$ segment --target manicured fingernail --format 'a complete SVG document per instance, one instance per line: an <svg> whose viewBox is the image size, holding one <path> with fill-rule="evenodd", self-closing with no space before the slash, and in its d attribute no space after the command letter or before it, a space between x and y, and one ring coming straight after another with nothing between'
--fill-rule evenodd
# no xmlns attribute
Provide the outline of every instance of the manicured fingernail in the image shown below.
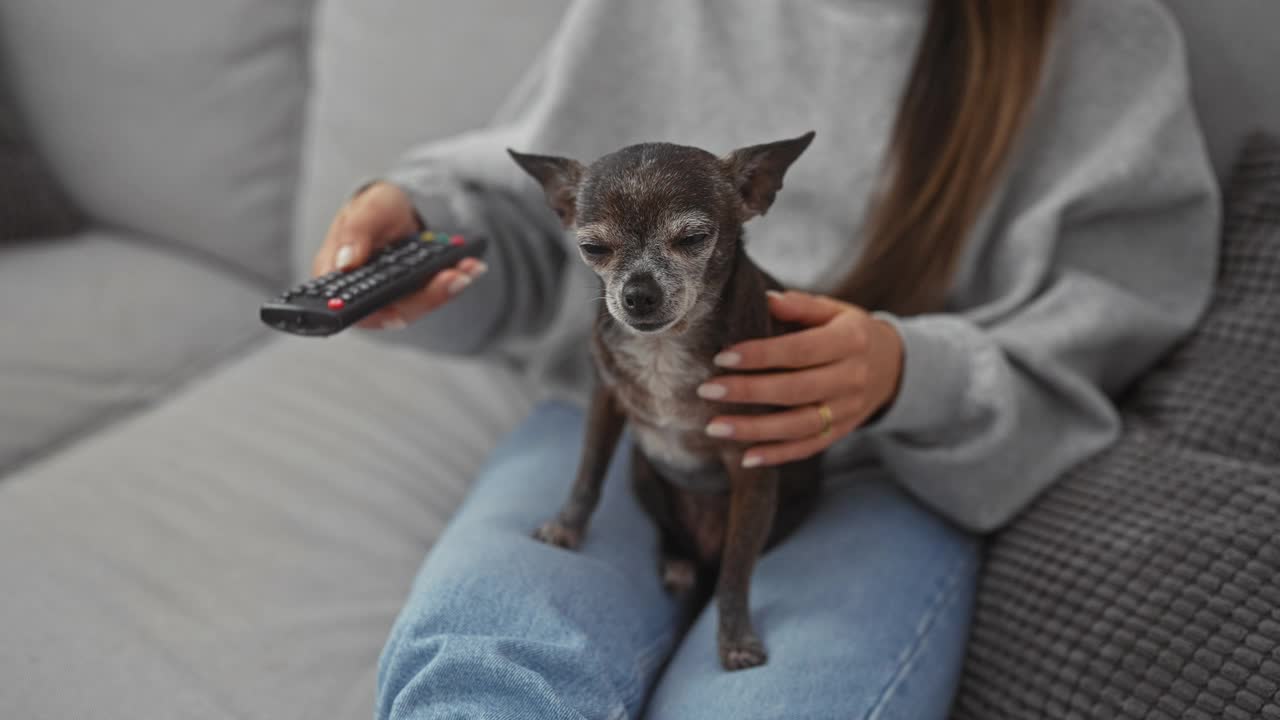
<svg viewBox="0 0 1280 720"><path fill-rule="evenodd" d="M698 387L697 394L701 397L707 399L718 399L722 398L727 394L727 390L723 385L712 383L706 383Z"/></svg>
<svg viewBox="0 0 1280 720"><path fill-rule="evenodd" d="M461 275L448 286L447 291L452 295L460 292L472 282L472 278L466 275Z"/></svg>
<svg viewBox="0 0 1280 720"><path fill-rule="evenodd" d="M757 467L763 464L764 460L763 458L757 455L745 455L742 461L742 468L752 468Z"/></svg>
<svg viewBox="0 0 1280 720"><path fill-rule="evenodd" d="M486 263L479 261L474 264L468 273L472 278L476 278L484 274L488 271L488 267Z"/></svg>
<svg viewBox="0 0 1280 720"><path fill-rule="evenodd" d="M335 263L338 268L345 270L349 268L353 260L354 250L350 245L344 245L338 249L335 259Z"/></svg>
<svg viewBox="0 0 1280 720"><path fill-rule="evenodd" d="M403 318L397 317L386 319L382 324L382 328L389 330L399 330L407 327L407 323Z"/></svg>
<svg viewBox="0 0 1280 720"><path fill-rule="evenodd" d="M738 365L741 361L741 357L739 353L733 352L724 352L715 356L713 359L714 364L723 367L733 367Z"/></svg>
<svg viewBox="0 0 1280 720"><path fill-rule="evenodd" d="M726 423L714 422L706 426L705 431L708 436L722 438L727 438L732 436L734 432L734 428L730 425Z"/></svg>
<svg viewBox="0 0 1280 720"><path fill-rule="evenodd" d="M784 296L783 292L775 290L769 290L765 292L767 296L776 299L780 299Z"/></svg>

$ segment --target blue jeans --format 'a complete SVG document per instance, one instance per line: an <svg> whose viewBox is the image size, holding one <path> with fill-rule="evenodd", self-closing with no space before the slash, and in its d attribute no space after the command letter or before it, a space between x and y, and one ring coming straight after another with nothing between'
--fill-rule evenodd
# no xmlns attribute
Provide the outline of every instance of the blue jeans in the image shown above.
<svg viewBox="0 0 1280 720"><path fill-rule="evenodd" d="M467 719L652 719L857 718L924 720L946 717L960 671L979 558L979 541L936 518L878 473L830 478L819 508L794 535L760 559L751 586L752 617L770 655L766 666L730 673L721 669L716 651L715 605L700 609L684 637L679 634L687 612L663 590L658 576L657 532L632 498L625 450L618 453L581 549L570 552L535 542L529 533L558 510L575 473L583 432L583 413L566 405L544 404L498 448L457 515L432 549L394 626L379 665L376 718L388 720Z"/></svg>

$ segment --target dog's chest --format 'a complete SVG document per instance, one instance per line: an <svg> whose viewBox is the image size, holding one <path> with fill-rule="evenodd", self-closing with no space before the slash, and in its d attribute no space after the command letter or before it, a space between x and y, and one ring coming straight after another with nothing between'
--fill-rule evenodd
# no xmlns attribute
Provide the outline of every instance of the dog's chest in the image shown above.
<svg viewBox="0 0 1280 720"><path fill-rule="evenodd" d="M697 396L696 388L713 374L707 361L674 338L633 336L619 339L612 344L606 376L611 382L616 397L628 416L637 442L651 461L667 474L683 474L705 469L717 462L715 446L705 435L704 428L712 413L708 404Z"/></svg>

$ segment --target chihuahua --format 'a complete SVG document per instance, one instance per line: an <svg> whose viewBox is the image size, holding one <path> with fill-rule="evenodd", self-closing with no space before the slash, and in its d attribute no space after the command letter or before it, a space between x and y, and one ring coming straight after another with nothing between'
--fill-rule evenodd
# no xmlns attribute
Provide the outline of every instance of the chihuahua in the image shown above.
<svg viewBox="0 0 1280 720"><path fill-rule="evenodd" d="M581 256L603 281L604 301L595 323L592 351L598 376L589 405L585 439L576 481L559 514L533 533L538 540L567 549L577 548L600 496L601 485L625 423L636 441L631 467L634 490L643 508L653 517L660 530L659 571L666 589L680 595L714 589L718 612L718 654L725 669L734 670L762 665L768 657L749 615L749 582L758 556L793 530L811 509L820 489L818 458L775 467L743 468L744 443L709 437L703 429L717 413L764 413L777 408L723 404L700 398L695 390L716 372L712 357L727 345L795 330L771 318L765 291L782 289L779 283L755 265L744 251L744 222L769 210L787 170L814 139L813 131L796 138L738 149L721 158L697 148L661 142L627 146L586 166L568 158L509 152L517 164L540 183L549 203L567 229L574 229Z"/></svg>

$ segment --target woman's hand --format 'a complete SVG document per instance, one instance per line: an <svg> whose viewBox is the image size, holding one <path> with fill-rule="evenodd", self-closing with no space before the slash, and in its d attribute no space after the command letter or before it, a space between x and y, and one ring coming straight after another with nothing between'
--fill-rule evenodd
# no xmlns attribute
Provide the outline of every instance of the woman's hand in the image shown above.
<svg viewBox="0 0 1280 720"><path fill-rule="evenodd" d="M718 376L698 388L701 397L726 402L787 406L787 410L761 415L715 417L705 430L711 436L737 439L753 444L742 458L744 467L777 465L815 455L846 435L894 400L902 371L903 341L893 326L855 306L831 298L791 291L769 294L770 311L778 319L810 326L804 330L761 340L746 341L725 349L714 360L719 366L736 370L777 370L760 374Z"/></svg>
<svg viewBox="0 0 1280 720"><path fill-rule="evenodd" d="M407 235L420 231L422 226L410 200L404 192L394 185L384 182L375 182L356 194L337 214L329 229L324 242L313 261L313 276L326 274L336 269L349 270L361 265L373 251ZM441 306L487 270L487 266L476 258L466 258L453 268L439 273L422 289L364 318L357 326L371 329L384 328L391 329L402 328L420 316Z"/></svg>

